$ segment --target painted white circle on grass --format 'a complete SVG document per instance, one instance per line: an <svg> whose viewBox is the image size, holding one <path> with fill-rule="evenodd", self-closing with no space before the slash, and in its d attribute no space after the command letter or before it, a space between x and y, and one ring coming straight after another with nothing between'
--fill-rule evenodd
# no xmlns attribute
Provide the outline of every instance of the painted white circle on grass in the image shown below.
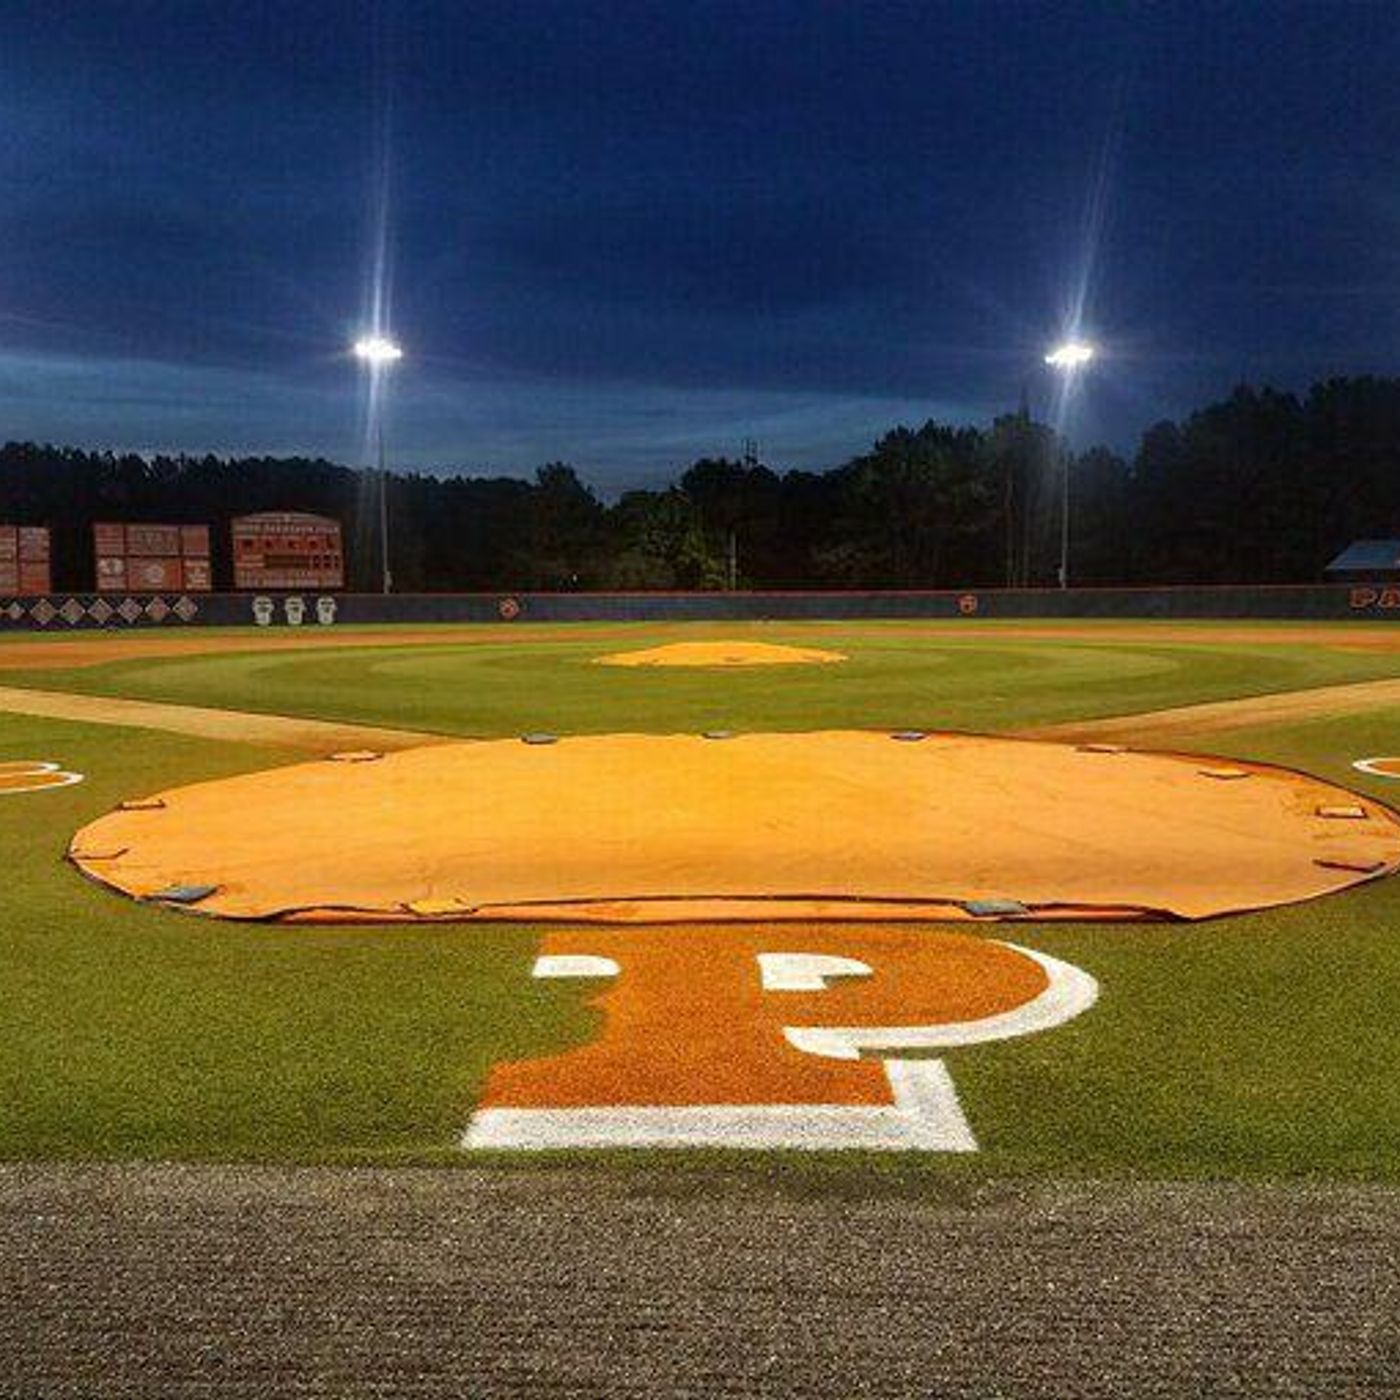
<svg viewBox="0 0 1400 1400"><path fill-rule="evenodd" d="M1352 766L1359 771L1375 776L1393 779L1400 779L1400 757L1392 756L1374 757L1354 761Z"/></svg>
<svg viewBox="0 0 1400 1400"><path fill-rule="evenodd" d="M19 760L0 762L0 796L27 794L69 786L82 781L82 774L60 770L59 763L47 761Z"/></svg>

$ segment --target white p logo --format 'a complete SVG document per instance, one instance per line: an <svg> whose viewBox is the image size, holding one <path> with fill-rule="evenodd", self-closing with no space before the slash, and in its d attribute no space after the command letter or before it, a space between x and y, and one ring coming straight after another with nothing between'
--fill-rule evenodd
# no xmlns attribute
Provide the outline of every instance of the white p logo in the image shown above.
<svg viewBox="0 0 1400 1400"><path fill-rule="evenodd" d="M773 1148L847 1148L968 1152L978 1147L940 1051L1044 1031L1079 1015L1095 1001L1098 987L1088 973L1045 954L965 933L850 925L818 929L598 929L547 934L535 977L590 979L596 988L591 1004L606 1017L600 1038L556 1056L497 1065L462 1144L470 1149L701 1145Z"/></svg>

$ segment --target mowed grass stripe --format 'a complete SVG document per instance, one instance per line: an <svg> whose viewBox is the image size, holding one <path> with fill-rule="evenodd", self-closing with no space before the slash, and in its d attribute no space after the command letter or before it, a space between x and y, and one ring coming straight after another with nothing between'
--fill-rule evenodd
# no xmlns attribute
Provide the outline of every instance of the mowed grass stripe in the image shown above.
<svg viewBox="0 0 1400 1400"><path fill-rule="evenodd" d="M574 733L638 730L672 732L720 727L759 730L910 726L1004 730L1394 676L1398 661L1394 653L1209 642L1209 630L1190 643L1053 641L979 633L959 638L880 626L856 628L824 626L751 628L767 642L830 645L851 657L841 665L784 667L778 676L761 670L631 670L593 665L596 656L618 648L617 628L578 627L575 640L535 640L526 632L504 634L500 642L401 648L364 647L129 660L81 670L8 672L11 684L473 736L497 736L533 730ZM710 625L688 633L677 627L633 634L639 648L660 638L720 636Z"/></svg>

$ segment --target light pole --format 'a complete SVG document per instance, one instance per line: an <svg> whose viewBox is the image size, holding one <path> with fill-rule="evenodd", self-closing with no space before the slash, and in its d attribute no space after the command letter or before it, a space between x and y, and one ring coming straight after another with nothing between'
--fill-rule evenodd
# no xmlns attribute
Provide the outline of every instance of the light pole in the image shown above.
<svg viewBox="0 0 1400 1400"><path fill-rule="evenodd" d="M1069 340L1058 346L1044 356L1044 362L1060 374L1061 384L1058 396L1061 412L1055 415L1062 423L1074 382L1074 376L1095 358L1095 346L1083 341ZM1066 445L1066 453L1062 477L1061 553L1058 573L1060 589L1067 589L1069 585L1070 507L1070 464Z"/></svg>
<svg viewBox="0 0 1400 1400"><path fill-rule="evenodd" d="M382 392L382 377L392 365L403 358L403 350L398 344L383 335L373 334L358 338L353 347L354 356L368 367L371 378L370 408L375 433L379 482L379 530L382 572L382 593L389 594L392 590L392 578L389 560L389 543L387 491Z"/></svg>

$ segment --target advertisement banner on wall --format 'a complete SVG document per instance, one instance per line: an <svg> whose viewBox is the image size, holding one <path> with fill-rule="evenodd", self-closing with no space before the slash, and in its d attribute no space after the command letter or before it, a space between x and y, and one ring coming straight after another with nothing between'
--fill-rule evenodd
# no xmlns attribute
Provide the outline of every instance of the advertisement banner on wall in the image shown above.
<svg viewBox="0 0 1400 1400"><path fill-rule="evenodd" d="M15 596L40 596L51 592L50 533L48 527L20 526L0 524L0 595Z"/></svg>
<svg viewBox="0 0 1400 1400"><path fill-rule="evenodd" d="M212 571L210 561L210 534L208 526L103 522L93 525L96 589L100 592L206 592L212 590Z"/></svg>

